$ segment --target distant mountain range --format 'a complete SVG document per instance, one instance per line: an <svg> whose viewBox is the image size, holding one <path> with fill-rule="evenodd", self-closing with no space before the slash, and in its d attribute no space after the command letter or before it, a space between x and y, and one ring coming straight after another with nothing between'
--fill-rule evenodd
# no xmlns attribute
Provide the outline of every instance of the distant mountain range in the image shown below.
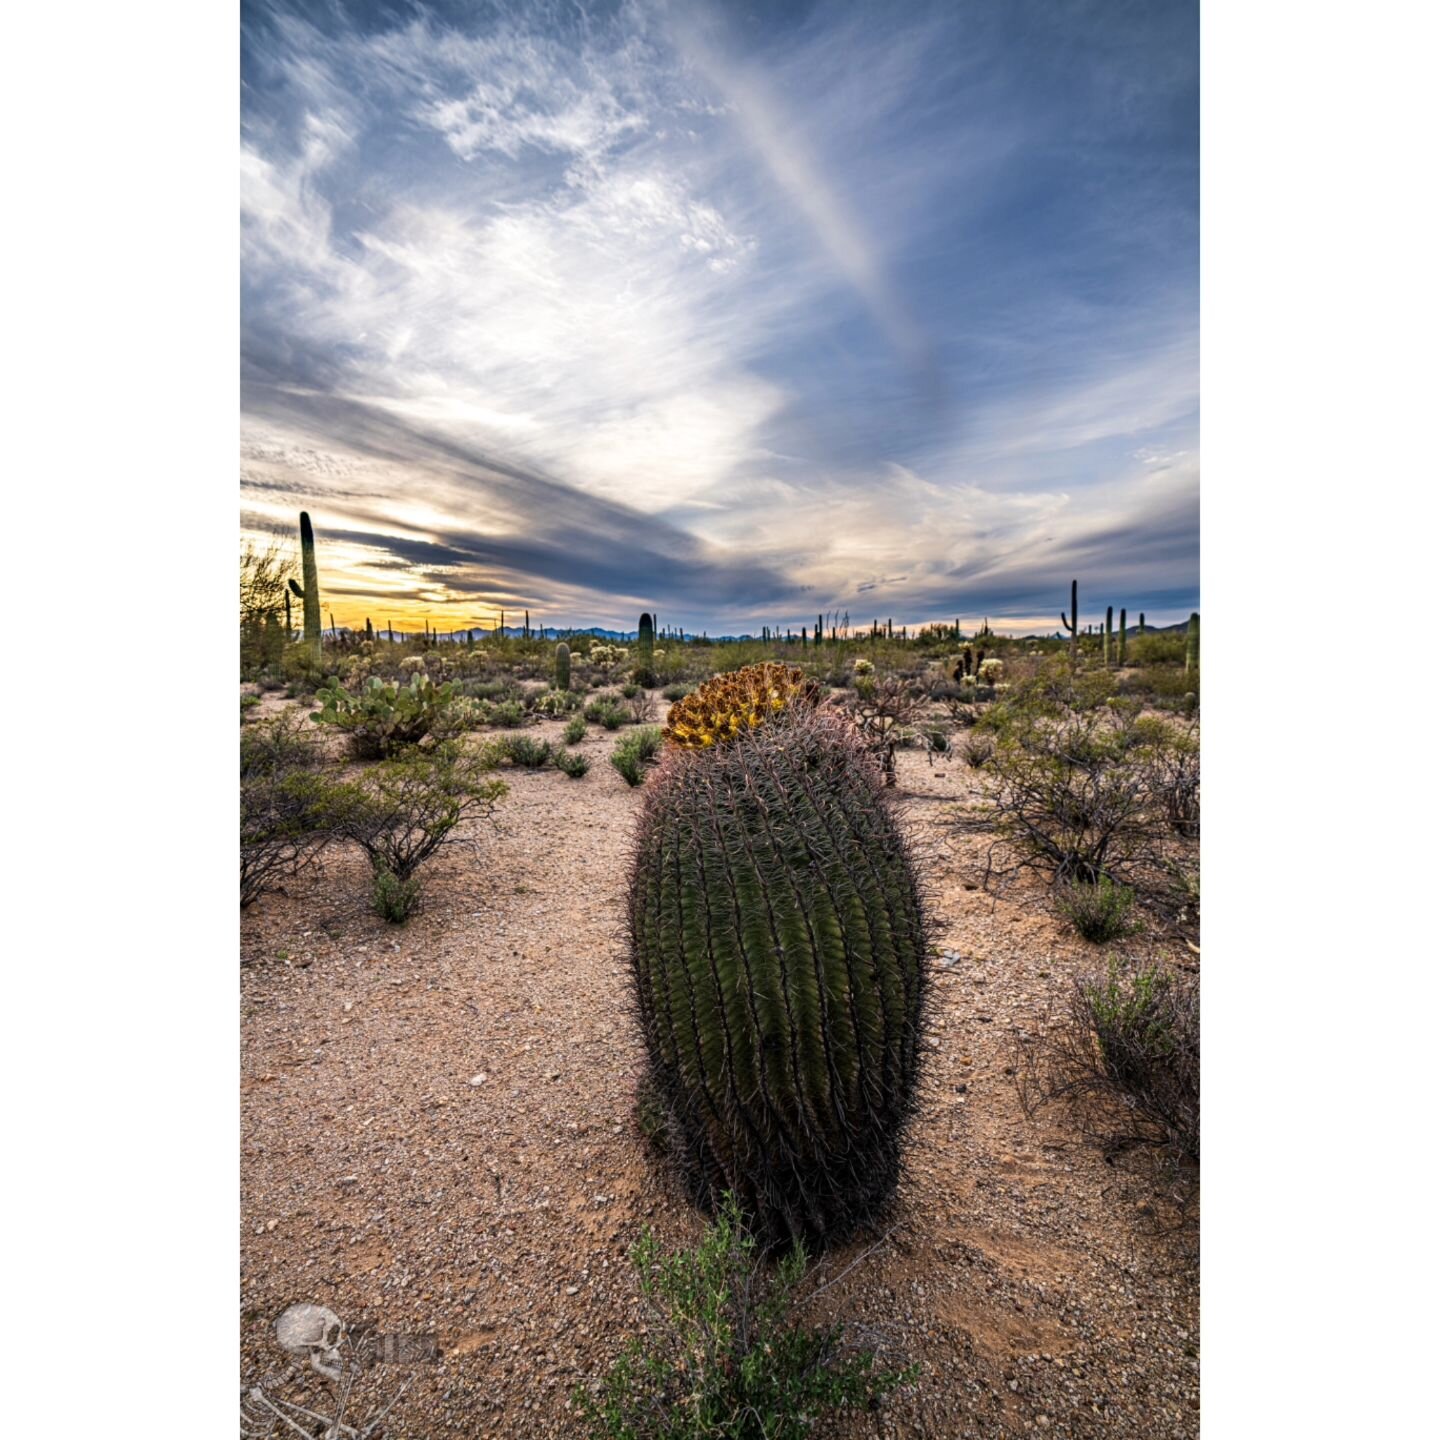
<svg viewBox="0 0 1440 1440"><path fill-rule="evenodd" d="M562 629L536 626L531 638L559 640L576 636L588 636L614 643L637 643L638 632L617 631L595 626L578 629ZM475 627L467 630L453 632L437 632L438 644L465 643L472 637L477 644L495 637L495 629ZM1189 621L1182 621L1166 626L1147 625L1144 634L1158 634L1185 632ZM738 635L721 635L709 638L716 643L759 641L763 637L746 633ZM1017 637L1021 640L1067 640L1069 632L1057 631L1048 634ZM524 638L523 627L506 625L500 632L504 638ZM341 626L336 629L326 628L326 634L364 634L352 627ZM406 632L394 630L397 641L423 637L424 632ZM1126 627L1126 636L1138 636L1141 632L1136 625ZM386 627L376 627L377 636L390 634ZM867 632L858 632L852 638L862 640ZM693 639L697 632L686 631L686 639ZM663 645L664 636L656 635L656 642Z"/></svg>

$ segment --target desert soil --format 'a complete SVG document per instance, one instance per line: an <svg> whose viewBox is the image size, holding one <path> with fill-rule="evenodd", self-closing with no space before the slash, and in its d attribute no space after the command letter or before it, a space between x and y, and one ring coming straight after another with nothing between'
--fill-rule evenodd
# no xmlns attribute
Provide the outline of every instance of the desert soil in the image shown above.
<svg viewBox="0 0 1440 1440"><path fill-rule="evenodd" d="M427 867L425 909L399 928L369 913L364 860L342 852L242 916L242 1383L332 1413L329 1386L276 1347L273 1321L292 1302L324 1304L357 1333L435 1338L439 1359L375 1364L357 1381L346 1418L361 1419L409 1384L387 1421L391 1437L579 1435L571 1400L647 1322L627 1250L647 1223L667 1247L693 1244L704 1224L639 1134L632 1113L642 1054L628 1010L623 911L627 846L639 798L606 761L616 737L592 728L582 747L593 767L580 782L553 770L512 772L497 822ZM886 1234L824 1258L819 1278L842 1275L809 1310L816 1322L842 1318L892 1362L920 1362L922 1378L875 1413L828 1429L835 1436L999 1437L1016 1435L1182 1437L1198 1435L1198 1276L1194 1220L1178 1224L1146 1168L1109 1163L1053 1110L1027 1120L1010 1074L1015 1040L1037 1030L1074 975L1102 958L1052 917L1037 884L1016 884L995 895L976 886L986 838L954 831L948 820L980 790L976 772L902 751L896 803L922 854L934 919L934 1026L907 1172ZM1130 953L1176 953L1177 942L1152 932L1123 942ZM558 741L559 721L533 731Z"/></svg>

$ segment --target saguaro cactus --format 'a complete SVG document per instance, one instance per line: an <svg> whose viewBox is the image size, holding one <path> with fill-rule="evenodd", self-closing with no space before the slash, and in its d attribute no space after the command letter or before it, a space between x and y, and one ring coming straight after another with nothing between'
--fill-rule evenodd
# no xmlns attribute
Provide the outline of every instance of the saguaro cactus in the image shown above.
<svg viewBox="0 0 1440 1440"><path fill-rule="evenodd" d="M570 651L567 643L562 642L557 645L555 653L555 689L567 692L570 688L571 673L570 668Z"/></svg>
<svg viewBox="0 0 1440 1440"><path fill-rule="evenodd" d="M875 766L845 718L816 708L801 671L771 664L719 677L673 710L661 767L648 783L631 866L628 908L632 978L652 1086L666 1117L670 1146L698 1203L708 1208L731 1190L759 1232L778 1245L795 1238L817 1245L842 1241L893 1195L915 1094L927 1001L926 928L913 862Z"/></svg>
<svg viewBox="0 0 1440 1440"><path fill-rule="evenodd" d="M1070 661L1072 669L1076 667L1078 660L1078 581L1072 579L1070 616L1068 620L1062 611L1060 618L1063 626L1070 632Z"/></svg>
<svg viewBox="0 0 1440 1440"><path fill-rule="evenodd" d="M653 668L654 634L654 625L650 614L646 612L641 614L638 630L638 646L639 668L649 671Z"/></svg>
<svg viewBox="0 0 1440 1440"><path fill-rule="evenodd" d="M1107 669L1110 665L1112 653L1113 629L1113 606L1107 606L1103 643L1103 664Z"/></svg>
<svg viewBox="0 0 1440 1440"><path fill-rule="evenodd" d="M1126 609L1122 607L1120 614L1120 624L1118 642L1118 664L1122 669L1125 664L1126 640Z"/></svg>
<svg viewBox="0 0 1440 1440"><path fill-rule="evenodd" d="M817 615L817 625L815 631L815 641L817 648L821 643L824 636L824 624L822 615Z"/></svg>
<svg viewBox="0 0 1440 1440"><path fill-rule="evenodd" d="M291 578L289 588L303 603L303 641L311 651L315 660L320 661L322 625L313 529L308 512L300 512L300 530L303 588Z"/></svg>
<svg viewBox="0 0 1440 1440"><path fill-rule="evenodd" d="M1200 660L1200 616L1192 611L1187 628L1185 663L1185 673L1198 672Z"/></svg>

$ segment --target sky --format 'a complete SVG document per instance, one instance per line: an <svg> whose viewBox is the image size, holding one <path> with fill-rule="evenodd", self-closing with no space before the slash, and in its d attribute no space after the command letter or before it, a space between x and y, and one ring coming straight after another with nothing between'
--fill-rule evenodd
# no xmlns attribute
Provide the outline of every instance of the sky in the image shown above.
<svg viewBox="0 0 1440 1440"><path fill-rule="evenodd" d="M241 524L245 537L294 539L299 509L313 517L326 622L459 629L530 611L535 624L634 629L642 609L669 625L716 634L812 624L818 611L913 625L955 619L1011 633L1054 633L1076 577L1084 622L1123 607L1163 626L1199 608L1198 11L1192 0L946 0L942 3L376 3L264 0L242 5L241 266L242 341Z"/></svg>

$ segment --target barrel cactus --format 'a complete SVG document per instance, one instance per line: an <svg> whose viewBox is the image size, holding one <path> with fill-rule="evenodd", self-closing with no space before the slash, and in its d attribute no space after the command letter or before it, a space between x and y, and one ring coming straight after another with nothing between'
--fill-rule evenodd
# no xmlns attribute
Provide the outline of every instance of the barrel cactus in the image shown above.
<svg viewBox="0 0 1440 1440"><path fill-rule="evenodd" d="M907 1123L913 1109L928 992L926 924L912 856L884 795L882 778L843 714L816 706L817 694L799 670L771 663L718 677L671 709L661 765L646 788L632 861L628 909L633 992L649 1063L649 1084L665 1118L667 1141L697 1202L709 1210L732 1191L758 1232L778 1245L798 1238L814 1247L841 1241L879 1212L896 1190Z"/></svg>

